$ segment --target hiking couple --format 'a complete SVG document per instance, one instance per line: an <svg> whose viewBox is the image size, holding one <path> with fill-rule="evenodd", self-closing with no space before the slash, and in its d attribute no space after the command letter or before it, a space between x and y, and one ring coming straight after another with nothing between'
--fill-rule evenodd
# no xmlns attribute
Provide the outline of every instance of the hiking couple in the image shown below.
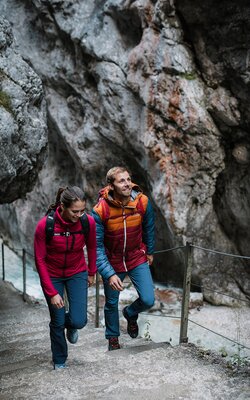
<svg viewBox="0 0 250 400"><path fill-rule="evenodd" d="M153 306L154 302L154 296L153 283L149 266L153 263L154 241L154 213L150 202L137 185L133 184L128 169L121 167L114 167L108 171L106 178L107 186L99 192L99 202L94 207L91 215L85 214L86 198L84 193L78 186L59 188L55 202L50 206L46 215L38 222L35 233L34 245L36 266L40 277L41 285L50 311L50 334L53 365L55 369L65 369L68 352L66 337L70 343L75 344L78 339L78 330L84 327L87 322L87 295L88 287L93 285L97 268L103 279L105 296L105 305L104 310L106 331L105 335L109 342L108 350L115 350L120 348L118 336L120 336L118 302L120 293L123 289L123 281L127 274L137 290L138 297L133 303L122 310L124 316L127 321L127 332L133 339L138 336L137 318L139 313ZM83 249L86 245L88 262L86 262ZM65 291L67 294L68 304L67 311L65 305Z"/></svg>

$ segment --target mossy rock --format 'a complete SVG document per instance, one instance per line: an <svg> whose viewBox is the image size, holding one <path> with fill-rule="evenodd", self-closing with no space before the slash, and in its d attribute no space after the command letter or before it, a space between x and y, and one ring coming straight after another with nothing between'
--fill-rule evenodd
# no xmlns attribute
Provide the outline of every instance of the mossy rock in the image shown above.
<svg viewBox="0 0 250 400"><path fill-rule="evenodd" d="M13 113L11 102L11 100L8 94L2 91L0 91L0 106L5 108L9 113Z"/></svg>

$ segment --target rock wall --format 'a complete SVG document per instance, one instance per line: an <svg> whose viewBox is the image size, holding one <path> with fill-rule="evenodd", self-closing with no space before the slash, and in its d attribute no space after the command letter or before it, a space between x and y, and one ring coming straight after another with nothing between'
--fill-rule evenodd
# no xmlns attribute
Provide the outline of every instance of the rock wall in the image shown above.
<svg viewBox="0 0 250 400"><path fill-rule="evenodd" d="M48 145L47 157L39 174L33 190L12 204L2 206L0 222L6 237L13 239L18 232L18 240L25 245L31 246L35 224L54 197L59 185L73 183L85 187L89 208L95 203L99 188L103 185L106 171L113 165L125 164L132 170L134 179L152 199L157 217L157 250L179 246L188 241L198 246L247 255L249 239L247 228L249 224L249 115L248 111L249 83L248 49L250 4L242 0L235 5L233 1L222 0L219 5L213 1L170 0L146 1L110 0L106 1L78 0L23 1L11 0L0 2L0 12L10 21L20 54L42 80L47 107ZM246 261L222 256L195 248L193 263L193 284L201 285L232 295L249 296L249 266ZM153 270L155 280L178 284L182 281L184 265L184 252L181 249L156 255ZM214 303L231 304L238 303L233 299L203 288L206 299ZM14 200L6 197L5 203ZM38 145L37 152L43 153Z"/></svg>
<svg viewBox="0 0 250 400"><path fill-rule="evenodd" d="M25 62L17 51L17 46L14 40L12 30L9 23L6 19L0 18L0 122L0 157L1 161L0 166L0 204L4 203L11 202L22 196L34 186L38 171L41 167L44 159L44 154L47 141L47 132L45 108L45 104L43 97L42 83L39 77L26 61Z"/></svg>

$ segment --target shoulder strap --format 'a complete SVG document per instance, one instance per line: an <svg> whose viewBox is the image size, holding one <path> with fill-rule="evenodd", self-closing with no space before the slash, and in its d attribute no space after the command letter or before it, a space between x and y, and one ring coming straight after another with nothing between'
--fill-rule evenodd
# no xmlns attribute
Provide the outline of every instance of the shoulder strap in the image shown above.
<svg viewBox="0 0 250 400"><path fill-rule="evenodd" d="M146 211L146 206L145 206L143 201L142 196L138 199L140 200L137 202L136 208L141 215L144 216L144 215Z"/></svg>
<svg viewBox="0 0 250 400"><path fill-rule="evenodd" d="M83 234L87 237L89 233L90 228L89 225L89 221L86 213L83 214L80 218L82 229L81 231L71 232L63 232L56 234L54 234L55 216L54 217L55 211L56 210L52 210L47 214L45 230L46 238L46 243L48 244L54 235L59 236L68 236L72 234Z"/></svg>
<svg viewBox="0 0 250 400"><path fill-rule="evenodd" d="M102 218L104 223L109 219L110 213L110 208L108 204L105 199L102 199L102 203L101 201L102 207Z"/></svg>
<svg viewBox="0 0 250 400"><path fill-rule="evenodd" d="M82 233L87 237L89 233L90 228L89 223L89 221L86 213L84 213L80 218L80 219L82 226Z"/></svg>
<svg viewBox="0 0 250 400"><path fill-rule="evenodd" d="M54 234L54 228L55 220L54 213L55 215L55 210L50 210L48 214L47 213L46 224L45 230L46 238L46 243L49 243Z"/></svg>

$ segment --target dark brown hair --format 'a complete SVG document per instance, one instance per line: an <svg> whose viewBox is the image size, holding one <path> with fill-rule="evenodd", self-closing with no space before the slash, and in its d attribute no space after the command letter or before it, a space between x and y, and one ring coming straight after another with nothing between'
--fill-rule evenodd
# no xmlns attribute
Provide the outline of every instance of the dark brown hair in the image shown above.
<svg viewBox="0 0 250 400"><path fill-rule="evenodd" d="M64 187L59 188L57 193L55 202L50 205L48 209L47 214L50 210L54 210L61 204L63 204L65 208L67 208L71 206L75 201L86 201L86 197L84 192L83 191L83 190L76 186L68 186Z"/></svg>

